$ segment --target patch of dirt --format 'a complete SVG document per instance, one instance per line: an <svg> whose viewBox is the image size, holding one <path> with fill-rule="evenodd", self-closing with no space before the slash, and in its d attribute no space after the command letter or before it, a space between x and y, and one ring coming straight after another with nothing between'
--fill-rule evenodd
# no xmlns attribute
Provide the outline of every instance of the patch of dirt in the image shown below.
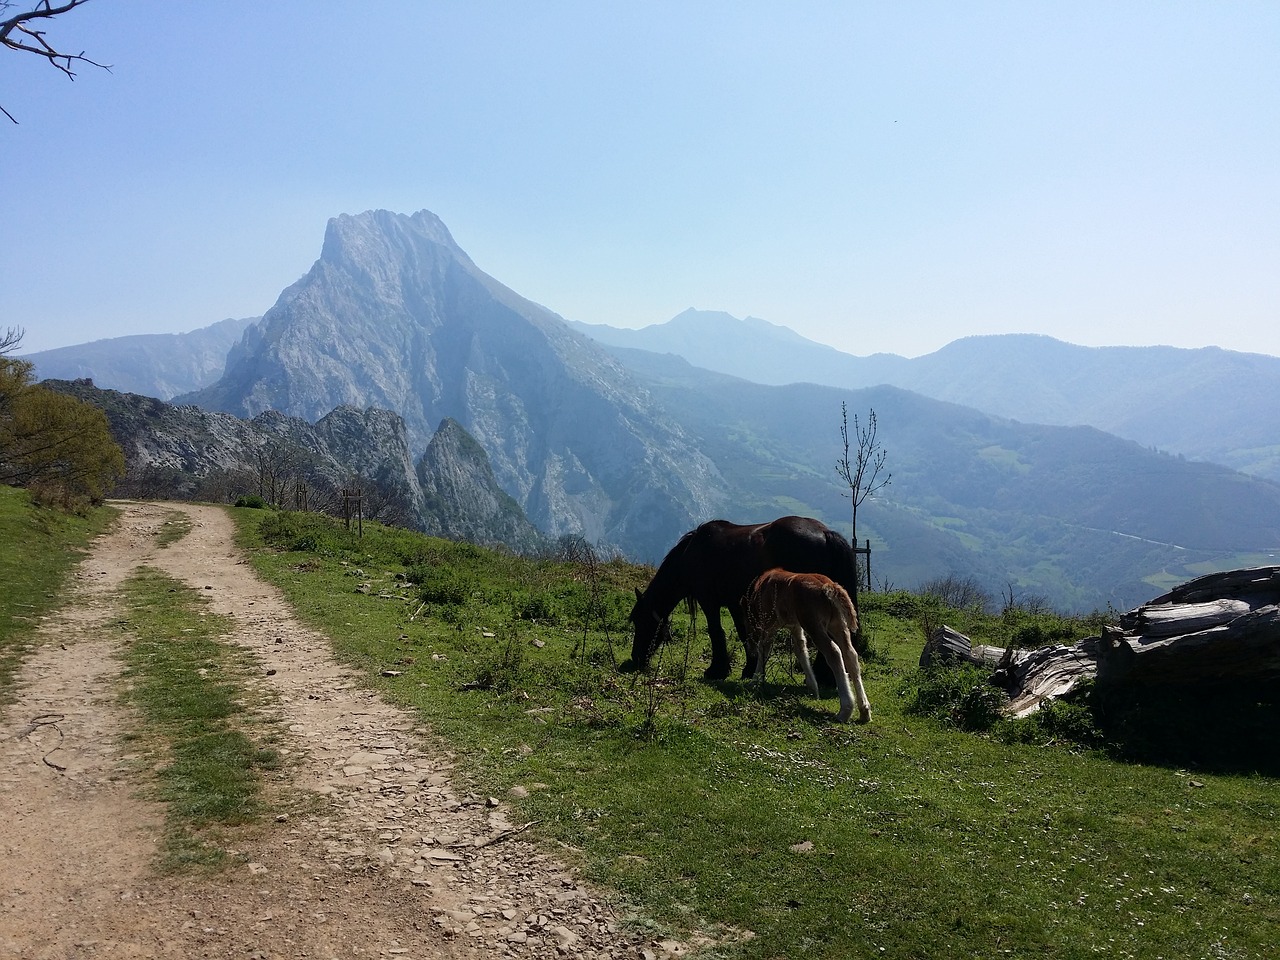
<svg viewBox="0 0 1280 960"><path fill-rule="evenodd" d="M259 579L233 545L231 519L219 508L178 504L121 503L122 518L79 567L69 603L40 627L40 644L19 675L18 701L4 712L0 740L0 958L229 958L275 960L385 957L397 959L511 957L653 958L685 954L686 944L645 940L623 925L612 901L579 881L573 870L523 840L504 803L455 793L450 761L407 713L386 704L334 660L324 639L301 625L276 590ZM264 672L260 680L280 714L289 788L326 799L295 807L239 844L234 866L214 877L160 877L154 871L164 811L145 798L136 773L137 759L124 752L118 649L128 639L116 590L144 562L202 591L216 612L235 618L234 641L257 654ZM164 549L153 538L175 509L188 514L192 532Z"/></svg>

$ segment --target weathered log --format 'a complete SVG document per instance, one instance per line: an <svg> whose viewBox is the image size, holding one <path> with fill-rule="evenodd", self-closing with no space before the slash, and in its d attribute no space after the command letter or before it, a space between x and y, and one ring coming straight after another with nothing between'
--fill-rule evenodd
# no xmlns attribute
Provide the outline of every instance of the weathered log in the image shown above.
<svg viewBox="0 0 1280 960"><path fill-rule="evenodd" d="M1004 648L982 645L973 645L969 638L948 626L944 625L934 630L922 652L919 663L921 667L969 662L975 665L994 668L998 665L1006 652Z"/></svg>
<svg viewBox="0 0 1280 960"><path fill-rule="evenodd" d="M1005 711L1009 716L1019 717L1035 712L1046 699L1063 696L1082 681L1094 677L1097 667L1097 638L1091 638L1075 646L1058 645L1030 650L1009 649L972 643L968 637L944 625L934 631L921 655L920 665L966 663L993 668L991 681L1006 690L1011 699Z"/></svg>
<svg viewBox="0 0 1280 960"><path fill-rule="evenodd" d="M993 676L993 681L1000 683L1010 695L1010 702L1004 710L1011 717L1021 717L1036 712L1045 701L1063 696L1073 690L1083 681L1095 677L1098 666L1098 638L1089 638L1074 646L1059 645L1023 651L1007 651L1008 666L1002 665Z"/></svg>
<svg viewBox="0 0 1280 960"><path fill-rule="evenodd" d="M1149 638L1186 634L1228 623L1251 611L1250 605L1246 601L1233 599L1221 599L1202 603L1190 604L1146 604L1128 615L1131 631Z"/></svg>
<svg viewBox="0 0 1280 960"><path fill-rule="evenodd" d="M1189 582L1122 616L1118 627L1105 627L1101 637L1087 639L1073 646L1057 646L1031 650L1007 650L971 643L967 637L945 626L934 633L921 656L921 666L931 662L965 662L996 667L991 678L1011 696L1007 714L1021 717L1037 710L1045 700L1064 695L1085 679L1093 677L1113 693L1128 685L1167 686L1280 681L1280 565L1206 575Z"/></svg>
<svg viewBox="0 0 1280 960"><path fill-rule="evenodd" d="M1122 629L1110 628L1104 631L1099 653L1098 681L1104 684L1130 683L1159 684L1246 681L1267 681L1280 679L1280 607L1273 603L1247 612L1229 621L1203 629L1180 633L1159 632L1152 634L1134 634Z"/></svg>
<svg viewBox="0 0 1280 960"><path fill-rule="evenodd" d="M1251 607L1263 606L1280 600L1280 566L1266 566L1208 574L1182 584L1165 594L1149 601L1141 607L1121 617L1121 624L1127 626L1126 619L1147 607L1170 604L1195 604L1224 598L1239 599L1249 602Z"/></svg>

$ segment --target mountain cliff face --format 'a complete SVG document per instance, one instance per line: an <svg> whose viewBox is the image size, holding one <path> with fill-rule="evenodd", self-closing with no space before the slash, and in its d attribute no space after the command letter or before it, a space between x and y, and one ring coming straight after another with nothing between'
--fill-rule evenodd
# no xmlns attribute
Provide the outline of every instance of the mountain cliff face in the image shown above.
<svg viewBox="0 0 1280 960"><path fill-rule="evenodd" d="M424 500L425 532L445 538L489 545L501 544L525 553L533 552L545 544L545 538L529 523L519 505L499 487L493 474L490 460L481 446L454 420L446 418L440 425L418 465L418 477Z"/></svg>
<svg viewBox="0 0 1280 960"><path fill-rule="evenodd" d="M36 375L42 379L73 380L89 377L102 387L167 400L175 396L202 388L214 382L222 375L228 351L257 318L247 319L230 319L187 333L126 336L27 354L25 358L35 364Z"/></svg>
<svg viewBox="0 0 1280 960"><path fill-rule="evenodd" d="M680 533L721 509L725 484L714 466L604 349L571 329L555 314L519 296L479 270L453 240L444 224L427 210L411 216L375 211L330 220L320 259L232 349L221 381L180 401L249 417L271 408L311 420L342 404L393 409L403 417L412 449L425 449L434 425L450 417L475 438L489 455L496 478L540 528L555 536L572 533L618 545L638 558L658 558Z"/></svg>

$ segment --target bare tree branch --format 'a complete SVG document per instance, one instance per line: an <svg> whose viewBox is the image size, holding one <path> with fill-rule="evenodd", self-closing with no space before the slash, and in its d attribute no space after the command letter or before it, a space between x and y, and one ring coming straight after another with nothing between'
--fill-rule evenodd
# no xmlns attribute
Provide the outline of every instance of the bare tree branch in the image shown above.
<svg viewBox="0 0 1280 960"><path fill-rule="evenodd" d="M45 30L37 29L35 24L64 14L89 0L64 0L56 5L52 0L38 0L33 9L5 17L13 6L12 0L0 0L0 45L11 50L28 53L41 57L73 81L76 75L74 67L82 63L110 71L110 65L100 63L90 58L82 51L77 54L62 52L47 39ZM0 105L0 111L14 123L18 123L17 119L6 109Z"/></svg>
<svg viewBox="0 0 1280 960"><path fill-rule="evenodd" d="M857 516L859 505L890 483L892 475L888 473L881 477L888 456L877 438L878 423L875 411L871 407L865 428L860 424L858 416L854 414L852 435L856 446L852 461L850 457L850 434L846 404L842 402L841 411L842 417L841 434L844 454L836 461L836 472L848 487L847 497L851 500L851 542L856 549L858 540ZM853 600L857 603L856 589L857 579L855 576Z"/></svg>

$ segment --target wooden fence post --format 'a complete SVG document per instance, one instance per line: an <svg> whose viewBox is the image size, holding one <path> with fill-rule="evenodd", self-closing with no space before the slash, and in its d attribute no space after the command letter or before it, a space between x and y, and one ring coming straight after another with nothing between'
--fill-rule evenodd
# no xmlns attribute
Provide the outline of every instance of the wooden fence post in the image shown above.
<svg viewBox="0 0 1280 960"><path fill-rule="evenodd" d="M869 539L865 539L865 547L858 547L855 540L852 547L855 558L855 568L857 564L857 557L861 555L866 557L866 588L869 593L872 589L871 564L871 548Z"/></svg>

